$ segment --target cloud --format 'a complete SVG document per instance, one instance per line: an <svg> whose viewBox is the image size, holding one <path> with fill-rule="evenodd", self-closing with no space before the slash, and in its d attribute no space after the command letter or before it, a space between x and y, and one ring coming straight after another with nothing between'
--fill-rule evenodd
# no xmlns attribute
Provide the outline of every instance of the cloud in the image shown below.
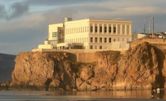
<svg viewBox="0 0 166 101"><path fill-rule="evenodd" d="M6 16L5 6L0 4L0 18L5 18Z"/></svg>
<svg viewBox="0 0 166 101"><path fill-rule="evenodd" d="M99 2L97 3L105 1L110 1L108 0L25 0L25 2L31 5L50 5L48 6L53 5L57 6L64 5L70 5L84 3Z"/></svg>
<svg viewBox="0 0 166 101"><path fill-rule="evenodd" d="M12 4L10 8L10 14L8 14L8 18L10 19L15 18L21 16L29 11L29 5L21 2L16 2Z"/></svg>
<svg viewBox="0 0 166 101"><path fill-rule="evenodd" d="M11 4L8 8L1 4L0 7L0 18L3 19L9 20L15 18L19 17L23 15L29 11L29 5L23 2L15 2Z"/></svg>

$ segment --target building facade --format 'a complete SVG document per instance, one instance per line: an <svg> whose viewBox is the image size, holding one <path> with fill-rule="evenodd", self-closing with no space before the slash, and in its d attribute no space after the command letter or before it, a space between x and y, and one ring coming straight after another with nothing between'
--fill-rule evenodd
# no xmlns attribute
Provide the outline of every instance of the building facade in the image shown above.
<svg viewBox="0 0 166 101"><path fill-rule="evenodd" d="M91 19L73 20L70 18L66 18L64 22L62 23L57 24L53 24L49 25L49 30L48 39L49 43L53 45L55 49L68 49L72 48L77 49L81 49L100 50L125 50L129 48L129 43L132 39L132 23L131 21L121 20L111 20Z"/></svg>

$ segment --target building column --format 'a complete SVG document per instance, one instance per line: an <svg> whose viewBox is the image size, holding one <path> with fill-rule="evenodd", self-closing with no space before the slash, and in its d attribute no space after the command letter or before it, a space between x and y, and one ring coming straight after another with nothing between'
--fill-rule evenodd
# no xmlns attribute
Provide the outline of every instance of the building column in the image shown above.
<svg viewBox="0 0 166 101"><path fill-rule="evenodd" d="M99 35L100 31L100 24L97 24L97 32Z"/></svg>
<svg viewBox="0 0 166 101"><path fill-rule="evenodd" d="M115 34L113 33L114 27L114 26L115 25L111 24L111 34Z"/></svg>
<svg viewBox="0 0 166 101"><path fill-rule="evenodd" d="M109 24L106 24L107 30L107 35L109 32Z"/></svg>
<svg viewBox="0 0 166 101"><path fill-rule="evenodd" d="M132 33L132 27L133 26L129 25L129 35L133 34Z"/></svg>
<svg viewBox="0 0 166 101"><path fill-rule="evenodd" d="M115 24L116 32L115 34L118 35L118 24Z"/></svg>
<svg viewBox="0 0 166 101"><path fill-rule="evenodd" d="M127 25L125 23L125 31L124 35L127 35Z"/></svg>
<svg viewBox="0 0 166 101"><path fill-rule="evenodd" d="M122 35L122 24L120 24L120 35Z"/></svg>
<svg viewBox="0 0 166 101"><path fill-rule="evenodd" d="M104 29L105 25L103 23L102 25L102 32L104 35Z"/></svg>

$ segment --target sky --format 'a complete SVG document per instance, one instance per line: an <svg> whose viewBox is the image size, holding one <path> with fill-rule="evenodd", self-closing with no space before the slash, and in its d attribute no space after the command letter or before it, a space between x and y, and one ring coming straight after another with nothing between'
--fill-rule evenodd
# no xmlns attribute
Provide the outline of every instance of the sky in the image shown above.
<svg viewBox="0 0 166 101"><path fill-rule="evenodd" d="M133 30L132 28L133 33L138 32L143 32L144 28L144 24L146 27L146 31L148 31L148 27L153 15L155 19L155 31L157 32L166 31L166 0L0 0L0 53L17 54L25 51L29 51L33 48L37 47L37 45L43 42L47 38L48 32L48 24L55 23L63 21L64 17L71 17L74 19L90 18L111 19L117 19L117 18L129 20L133 21Z"/></svg>

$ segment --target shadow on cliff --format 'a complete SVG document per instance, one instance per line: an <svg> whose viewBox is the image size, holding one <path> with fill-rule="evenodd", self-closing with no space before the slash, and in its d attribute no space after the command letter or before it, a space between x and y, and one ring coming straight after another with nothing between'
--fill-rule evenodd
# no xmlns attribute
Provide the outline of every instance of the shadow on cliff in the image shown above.
<svg viewBox="0 0 166 101"><path fill-rule="evenodd" d="M159 49L155 47L156 53L157 51L158 63L158 68L159 72L158 75L156 75L155 81L153 85L151 85L155 88L159 88L163 89L164 87L165 80L163 75L162 71L164 67L164 62L165 56L163 52Z"/></svg>
<svg viewBox="0 0 166 101"><path fill-rule="evenodd" d="M163 98L165 93L163 89L164 89L164 85L165 81L162 70L163 70L164 66L164 62L165 56L163 52L164 51L162 51L156 47L154 47L157 54L157 59L158 57L157 61L158 59L158 73L155 78L155 82L153 83L152 84L152 90L151 88L152 93L150 94L152 94L152 98L159 98L159 99ZM161 91L158 91L158 89L159 87L160 89L159 90Z"/></svg>
<svg viewBox="0 0 166 101"><path fill-rule="evenodd" d="M49 90L50 85L52 85L52 83L55 89L60 88L64 89L65 90L72 90L70 89L75 88L75 71L76 73L75 69L74 62L75 64L77 59L75 55L71 53L66 53L65 52L64 57L62 56L58 58L60 59L55 58L53 59L54 63L53 76L52 78L48 79L47 80L45 83L45 89L48 90ZM53 84L54 81L58 81L60 83L57 83L57 82ZM56 86L57 84L57 88Z"/></svg>

